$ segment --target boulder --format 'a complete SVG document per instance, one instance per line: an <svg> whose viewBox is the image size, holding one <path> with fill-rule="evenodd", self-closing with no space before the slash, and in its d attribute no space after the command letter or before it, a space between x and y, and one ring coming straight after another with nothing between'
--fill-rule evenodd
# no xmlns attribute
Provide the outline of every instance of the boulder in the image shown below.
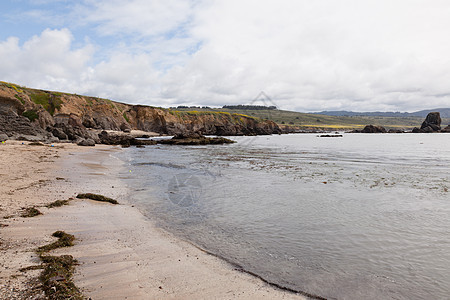
<svg viewBox="0 0 450 300"><path fill-rule="evenodd" d="M2 133L1 135L0 133L0 142L1 142L5 141L9 139L8 135Z"/></svg>
<svg viewBox="0 0 450 300"><path fill-rule="evenodd" d="M49 131L56 137L60 140L67 140L68 138L67 134L60 128L56 128L56 127L52 129L50 128L46 129Z"/></svg>
<svg viewBox="0 0 450 300"><path fill-rule="evenodd" d="M427 116L425 120L422 124L420 129L424 131L425 132L429 133L433 132L437 132L441 130L441 120L440 113L438 112L430 112Z"/></svg>
<svg viewBox="0 0 450 300"><path fill-rule="evenodd" d="M384 127L375 125L368 125L367 124L361 132L362 133L386 133L386 129Z"/></svg>
<svg viewBox="0 0 450 300"><path fill-rule="evenodd" d="M95 146L95 141L92 139L82 139L76 143L78 144L76 145L83 146Z"/></svg>
<svg viewBox="0 0 450 300"><path fill-rule="evenodd" d="M450 125L448 125L448 126L442 129L441 132L448 133L450 133Z"/></svg>

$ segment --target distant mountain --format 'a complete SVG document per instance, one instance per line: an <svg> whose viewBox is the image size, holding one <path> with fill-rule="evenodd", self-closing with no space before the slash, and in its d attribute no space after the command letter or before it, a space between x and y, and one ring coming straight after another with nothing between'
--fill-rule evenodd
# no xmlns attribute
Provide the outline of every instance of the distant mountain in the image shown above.
<svg viewBox="0 0 450 300"><path fill-rule="evenodd" d="M332 116L371 116L394 117L426 117L428 113L433 112L440 112L441 118L450 118L450 108L435 108L437 109L423 110L419 111L410 113L404 112L364 112L342 111L324 111L315 113L313 114L318 114Z"/></svg>

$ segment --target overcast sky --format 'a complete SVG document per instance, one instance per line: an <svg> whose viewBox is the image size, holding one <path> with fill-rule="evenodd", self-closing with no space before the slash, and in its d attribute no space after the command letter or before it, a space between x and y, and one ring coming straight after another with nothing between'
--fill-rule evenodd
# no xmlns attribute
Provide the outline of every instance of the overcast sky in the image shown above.
<svg viewBox="0 0 450 300"><path fill-rule="evenodd" d="M190 0L2 0L0 6L0 80L31 87L102 97L129 103L159 106L196 105L220 106L228 104L249 104L263 90L279 108L306 112L328 110L378 111L409 111L450 106L450 1L444 0Z"/></svg>

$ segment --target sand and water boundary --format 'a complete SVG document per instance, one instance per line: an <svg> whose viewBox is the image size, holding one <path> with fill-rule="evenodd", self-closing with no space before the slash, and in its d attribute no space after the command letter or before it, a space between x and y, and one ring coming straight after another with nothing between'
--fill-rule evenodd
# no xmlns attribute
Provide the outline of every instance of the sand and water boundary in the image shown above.
<svg viewBox="0 0 450 300"><path fill-rule="evenodd" d="M76 240L73 247L57 249L51 252L55 255L69 254L79 261L73 280L86 297L96 299L304 299L303 296L279 289L266 283L260 279L240 271L232 265L158 228L127 201L128 188L118 175L123 169L122 162L115 158L114 153L125 151L118 147L99 145L92 148L84 148L69 144L60 144L40 146L30 146L27 142L8 142L0 146L1 182L0 217L0 258L0 299L24 299L31 293L40 294L35 289L40 270L19 271L19 269L40 263L35 249L54 240L50 235L55 231L62 230L75 236ZM86 192L100 193L118 200L120 205L75 199L77 194ZM23 209L34 205L44 214L31 218L19 217ZM56 200L64 200L74 198L68 205L57 208L42 207Z"/></svg>

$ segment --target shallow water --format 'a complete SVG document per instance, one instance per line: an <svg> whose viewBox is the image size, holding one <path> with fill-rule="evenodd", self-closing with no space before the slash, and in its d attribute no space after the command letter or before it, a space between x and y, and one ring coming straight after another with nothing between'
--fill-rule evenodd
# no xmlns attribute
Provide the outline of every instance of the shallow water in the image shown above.
<svg viewBox="0 0 450 300"><path fill-rule="evenodd" d="M450 299L450 134L345 134L343 138L318 138L315 134L248 137L234 137L236 144L220 146L153 146L143 149L131 148L119 155L127 164L127 171L120 176L132 189L131 201L160 226L277 284L332 299Z"/></svg>

